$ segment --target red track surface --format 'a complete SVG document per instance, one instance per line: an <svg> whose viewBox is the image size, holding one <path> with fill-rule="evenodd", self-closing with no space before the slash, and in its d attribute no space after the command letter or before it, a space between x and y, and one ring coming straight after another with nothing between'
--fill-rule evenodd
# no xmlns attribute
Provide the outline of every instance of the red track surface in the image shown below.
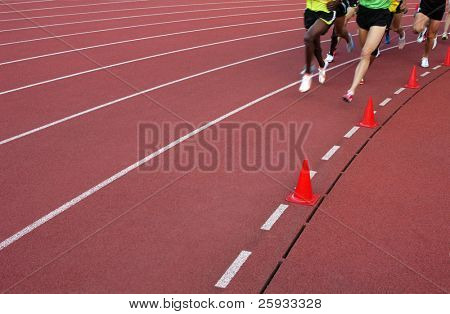
<svg viewBox="0 0 450 314"><path fill-rule="evenodd" d="M424 89L393 95L406 81L411 67L420 57L422 46L412 42L401 52L396 49L386 50L370 70L352 105L345 105L339 98L352 79L354 63L331 70L326 84L301 98L296 87L289 88L235 114L223 122L312 122L312 127L304 147L313 170L319 171L313 180L315 191L326 196L318 209L291 205L270 231L260 230L261 226L278 206L295 183L299 171L265 172L227 172L222 168L215 172L148 172L134 170L81 201L0 251L0 292L145 292L149 293L318 292L447 292L450 278L438 275L444 271L445 227L441 224L448 220L448 198L437 178L446 174L434 162L449 163L444 143L448 136L448 126L438 124L448 112L448 68L438 68L419 80ZM208 46L97 71L0 95L2 112L0 131L2 141L52 122L134 93L206 71L215 70L68 120L1 145L1 203L0 242L138 160L137 131L139 122L170 123L187 121L198 127L262 96L298 80L298 70L302 67L304 50L299 48L221 68L226 65L302 45L303 23L298 19L194 32L27 60L1 66L7 79L0 82L1 92L103 66L181 49L273 32L292 31ZM77 48L131 39L221 26L291 18L303 15L300 11L250 15L142 27L0 46L0 63ZM241 3L236 0L233 4L205 5L201 9L253 6L249 8L69 25L0 33L0 44L48 36L185 19L284 10L280 7L257 8L271 3ZM375 131L360 129L350 140L342 137L361 117L368 95L374 96L378 122L390 121L366 144ZM24 12L28 17L167 5L167 1L149 1L138 5L132 3ZM226 289L213 287L241 250L252 251L251 255ZM68 1L0 6L0 12L69 5ZM432 179L424 189L410 174L418 163ZM38 19L41 25L86 20L88 16L72 16ZM448 44L441 41L430 59L433 67L443 60ZM148 13L200 10L198 6L143 10ZM222 160L230 152L223 135L216 143ZM358 52L348 55L341 48L335 65L357 58ZM330 161L321 161L321 157L334 145L342 146ZM0 22L1 29L23 27L27 21ZM367 251L363 258L349 257L347 250L355 251L354 246ZM171 150L155 158L164 163L174 163ZM176 147L200 147L194 137ZM1 13L0 20L20 18L16 13ZM134 15L133 11L108 13L107 17ZM425 197L410 198L411 191L428 191ZM408 153L409 145L421 146L425 152ZM199 1L170 1L171 5L203 3ZM363 145L362 151L341 176L342 171ZM380 170L387 162L391 171L381 177ZM164 146L178 137L170 134L160 146ZM389 96L392 100L385 108L377 105ZM95 1L71 1L70 5L91 4ZM237 165L240 146L236 146L233 163ZM425 101L437 93L436 104ZM286 10L301 9L303 5L287 6ZM337 224L337 219L351 228L353 232ZM370 240L372 244L355 236L356 232ZM392 159L384 150L392 146ZM405 166L403 153L411 157ZM409 25L413 20L408 16L403 23ZM434 132L421 132L429 125ZM284 4L298 4L292 1L279 1ZM375 159L377 167L367 166ZM409 31L408 41L415 38Z"/></svg>

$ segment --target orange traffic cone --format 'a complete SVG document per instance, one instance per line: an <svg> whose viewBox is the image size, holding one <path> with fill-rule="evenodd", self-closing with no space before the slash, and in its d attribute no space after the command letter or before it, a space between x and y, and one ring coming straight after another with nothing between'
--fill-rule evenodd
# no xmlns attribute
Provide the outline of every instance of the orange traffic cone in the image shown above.
<svg viewBox="0 0 450 314"><path fill-rule="evenodd" d="M309 165L307 160L304 160L301 171L299 176L298 183L296 187L294 192L287 196L286 201L298 204L313 206L318 200L320 196L313 194L311 184Z"/></svg>
<svg viewBox="0 0 450 314"><path fill-rule="evenodd" d="M444 61L444 66L450 66L450 47L448 47L446 57Z"/></svg>
<svg viewBox="0 0 450 314"><path fill-rule="evenodd" d="M405 86L406 88L417 89L420 87L417 82L416 75L416 66L413 66L408 83Z"/></svg>
<svg viewBox="0 0 450 314"><path fill-rule="evenodd" d="M365 111L363 119L359 124L360 126L370 128L374 128L378 125L374 118L373 102L372 97L369 97L369 98Z"/></svg>

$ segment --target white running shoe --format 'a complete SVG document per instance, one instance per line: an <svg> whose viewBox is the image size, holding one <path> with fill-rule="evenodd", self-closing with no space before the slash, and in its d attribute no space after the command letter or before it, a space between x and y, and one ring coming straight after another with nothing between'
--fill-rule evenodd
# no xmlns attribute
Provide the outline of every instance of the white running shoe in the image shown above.
<svg viewBox="0 0 450 314"><path fill-rule="evenodd" d="M328 66L328 62L325 62L325 64L323 68L319 67L318 71L318 75L319 83L324 84L326 79L326 70Z"/></svg>
<svg viewBox="0 0 450 314"><path fill-rule="evenodd" d="M430 67L429 66L429 61L427 57L422 57L421 62L421 67L426 68Z"/></svg>
<svg viewBox="0 0 450 314"><path fill-rule="evenodd" d="M427 27L420 33L419 34L417 38L417 42L419 43L422 43L425 39L425 35L427 31Z"/></svg>
<svg viewBox="0 0 450 314"><path fill-rule="evenodd" d="M406 32L404 32L402 37L399 37L398 49L399 48L401 50L405 47L406 43Z"/></svg>
<svg viewBox="0 0 450 314"><path fill-rule="evenodd" d="M306 72L303 76L302 81L300 86L299 91L303 93L308 91L309 90L310 90L312 82L312 75L310 74L306 74Z"/></svg>
<svg viewBox="0 0 450 314"><path fill-rule="evenodd" d="M443 33L442 36L442 40L447 40L448 38L448 34L447 33Z"/></svg>
<svg viewBox="0 0 450 314"><path fill-rule="evenodd" d="M333 55L329 53L328 53L324 61L329 63L333 62L334 58L334 55Z"/></svg>
<svg viewBox="0 0 450 314"><path fill-rule="evenodd" d="M433 50L436 48L438 42L437 41L437 37L435 37L433 41L432 51Z"/></svg>

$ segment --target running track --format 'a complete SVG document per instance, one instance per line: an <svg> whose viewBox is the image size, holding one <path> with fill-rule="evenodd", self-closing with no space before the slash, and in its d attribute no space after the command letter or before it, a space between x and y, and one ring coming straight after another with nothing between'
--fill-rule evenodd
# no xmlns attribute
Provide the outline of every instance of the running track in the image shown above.
<svg viewBox="0 0 450 314"><path fill-rule="evenodd" d="M294 262L305 231L305 241L314 237L318 223L307 229L318 209L290 205L270 231L260 229L295 184L299 169L274 172L215 171L203 172L199 170L146 172L138 169L136 162L144 157L138 154L138 122L168 123L189 122L195 130L184 138L171 133L164 137L158 150L147 158L167 165L176 162L174 151L183 147L199 148L197 132L205 121L215 126L228 122L279 122L286 126L291 121L312 124L303 147L316 174L313 181L315 191L323 196L330 193L341 173L375 131L359 129L351 138L343 137L360 118L367 96L373 96L376 106L390 96L388 105L376 108L379 122L388 121L418 90L394 94L404 83L413 64L417 64L422 48L408 29L408 44L403 52L388 45L367 76L367 84L359 90L354 102L347 106L338 99L350 83L358 53L346 54L341 44L336 62L332 64L327 84L302 97L297 90L298 73L303 64L303 4L295 1L118 1L106 4L101 1L2 1L0 8L0 62L2 70L0 89L2 116L0 123L1 188L0 261L2 265L0 292L77 292L180 293L279 292L280 281L296 269L289 269L291 250ZM237 274L226 287L215 287L228 268L242 251L251 253ZM438 67L419 79L423 86L445 76L446 68ZM448 290L448 281L444 281L427 290L415 289L400 285L388 290L394 292ZM431 67L439 65L444 57L448 43L440 42L431 59ZM216 142L219 160L224 160L230 149L222 134ZM328 161L321 159L333 145L340 147ZM240 146L235 146L232 164L239 164ZM410 16L404 19L405 26L413 23ZM328 292L320 284L315 292ZM328 36L324 36L324 49L328 47ZM288 147L277 147L277 152L285 152ZM353 34L356 30L354 21L349 27Z"/></svg>

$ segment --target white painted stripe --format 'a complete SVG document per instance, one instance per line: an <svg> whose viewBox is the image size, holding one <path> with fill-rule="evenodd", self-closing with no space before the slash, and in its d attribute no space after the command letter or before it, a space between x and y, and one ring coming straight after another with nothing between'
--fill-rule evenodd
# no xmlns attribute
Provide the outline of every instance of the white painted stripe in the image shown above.
<svg viewBox="0 0 450 314"><path fill-rule="evenodd" d="M222 288L226 288L231 281L245 262L251 254L251 252L247 251L242 251L219 280L215 285L215 287Z"/></svg>
<svg viewBox="0 0 450 314"><path fill-rule="evenodd" d="M168 145L156 151L137 162L124 169L105 180L49 213L33 223L29 225L0 243L0 251L18 240L24 236L53 218L67 210L96 192L107 186L116 180L124 176L128 173L168 150L183 142L210 127L238 113L290 88L299 84L301 81L296 81L269 93L242 106L237 108L230 112L212 121L176 140L172 142ZM332 67L328 71L336 69L357 61L361 58L358 57ZM380 51L385 51L393 49L398 47L394 46ZM416 40L409 42L406 44L416 43ZM316 72L313 76L317 76Z"/></svg>
<svg viewBox="0 0 450 314"><path fill-rule="evenodd" d="M281 216L288 207L288 205L282 204L272 213L272 214L268 219L262 226L261 229L264 230L268 231L271 230L272 227Z"/></svg>
<svg viewBox="0 0 450 314"><path fill-rule="evenodd" d="M0 33L7 32L17 31L21 30L38 29L49 27L80 24L91 23L105 21L121 20L128 19L139 18L144 16L147 17L169 15L205 12L229 10L244 9L255 8L255 6L249 6L245 7L233 7L216 9L204 10L183 11L177 12L163 13L159 13L143 15L128 16L111 18L106 18L100 19L79 21L62 23L49 24L37 26L33 26L17 28L0 30ZM298 4L282 4L278 5L272 5L258 6L257 8L273 7L290 6L298 6Z"/></svg>
<svg viewBox="0 0 450 314"><path fill-rule="evenodd" d="M37 0L39 1L34 1L18 2L12 2L4 3L0 3L0 5L8 6L12 5L25 4L45 2L55 2L55 0Z"/></svg>
<svg viewBox="0 0 450 314"><path fill-rule="evenodd" d="M71 53L93 49L106 47L123 44L154 39L167 37L194 33L222 29L238 27L268 23L274 23L287 21L292 20L298 20L300 17L294 17L292 18L281 19L262 21L236 24L206 28L192 30L179 32L156 35L131 39L108 43L67 50L46 54L36 56L13 60L1 63L0 62L0 66L5 65L13 64L21 62L39 59L53 56ZM298 28L294 30L299 30Z"/></svg>
<svg viewBox="0 0 450 314"><path fill-rule="evenodd" d="M218 42L197 46L163 53L135 59L130 60L102 67L92 69L71 74L43 81L38 82L8 90L0 91L0 95L2 95L42 85L62 80L107 69L132 63L146 60L154 58L191 50L213 46L236 41L243 40L284 33L293 31L297 31L304 30L304 28L297 28L299 29L294 29L270 33L261 34L257 35L234 39ZM282 51L275 52L272 54L283 53L289 50L280 50ZM303 45L292 48L295 49L302 48L305 46ZM331 41L329 40L325 40L320 42L323 43ZM351 21L348 23L355 23L355 21ZM260 57L265 57L269 55L264 55ZM250 61L256 60L252 58Z"/></svg>
<svg viewBox="0 0 450 314"><path fill-rule="evenodd" d="M317 173L317 171L310 170L310 179L314 178L314 177Z"/></svg>
<svg viewBox="0 0 450 314"><path fill-rule="evenodd" d="M432 72L427 72L429 71L423 73L419 76L424 77L430 74Z"/></svg>
<svg viewBox="0 0 450 314"><path fill-rule="evenodd" d="M322 157L323 158L321 159L326 161L330 159L337 151L340 147L341 146L334 146Z"/></svg>
<svg viewBox="0 0 450 314"><path fill-rule="evenodd" d="M266 11L252 13L248 13L227 15L222 15L209 17L177 20L162 22L135 25L102 29L90 31L74 33L65 34L53 36L42 37L11 42L1 43L0 46L5 46L17 44L21 44L31 42L61 38L76 36L87 35L97 33L128 29L145 27L152 26L180 23L196 21L200 21L226 18L233 17L247 16L269 14L279 13L296 12L301 11L298 9L294 9L292 10Z"/></svg>
<svg viewBox="0 0 450 314"><path fill-rule="evenodd" d="M397 95L398 95L404 91L406 89L402 87L403 88L399 88L396 92L393 93Z"/></svg>
<svg viewBox="0 0 450 314"><path fill-rule="evenodd" d="M389 103L392 99L393 98L386 98L384 101L379 104L379 106L382 106L383 107Z"/></svg>
<svg viewBox="0 0 450 314"><path fill-rule="evenodd" d="M351 138L359 129L359 127L357 126L355 126L347 132L344 136L346 138Z"/></svg>
<svg viewBox="0 0 450 314"><path fill-rule="evenodd" d="M25 21L23 20L34 20L48 18L53 18L73 16L86 15L98 14L118 12L134 11L145 10L149 10L166 8L189 7L201 6L210 5L231 4L252 3L260 1L243 1L241 2L234 2L212 3L206 3L196 4L188 5L190 4L167 6L152 6L148 7L126 8L109 10L84 12L71 13L51 15L33 16L28 16L19 18L9 19L0 20L0 22ZM299 4L287 4L290 5L301 5ZM280 2L280 0L276 1L270 1L273 2ZM16 12L7 12L11 14ZM253 7L258 8L258 5ZM264 2L270 2L269 0ZM171 14L168 11L167 14Z"/></svg>
<svg viewBox="0 0 450 314"><path fill-rule="evenodd" d="M433 66L433 70L439 69L441 66L442 65L438 65L434 67Z"/></svg>
<svg viewBox="0 0 450 314"><path fill-rule="evenodd" d="M96 6L105 5L112 5L143 2L148 2L153 0L133 0L131 1L114 1L98 3L94 3L77 5L60 6L54 7L49 7L30 9L21 10L9 11L0 12L0 14L5 14L18 12L18 13L39 11L43 11L59 9L64 9L80 7ZM251 3L256 2L260 3L265 2L285 2L289 0L260 0L256 1L254 0L252 1L228 2L221 2L201 3L183 4L177 5L163 6L151 7L154 8L164 8L179 7L183 7L187 6L190 7L194 6L211 5L226 4L235 3L233 4L242 3Z"/></svg>
<svg viewBox="0 0 450 314"><path fill-rule="evenodd" d="M302 30L303 28L300 29L294 29L262 34L234 39L218 42L197 46L172 51L149 56L130 60L109 65L84 71L79 72L56 78L35 83L0 92L0 95L2 95L38 86L74 77L120 66L133 63L147 60L155 58L174 54L189 51L233 42L240 41L274 35ZM304 46L298 46L291 48L282 50L256 57L240 61L240 63L234 63L233 65L239 64L259 59L276 54L282 53L291 50L300 48ZM222 69L223 67L217 68Z"/></svg>

